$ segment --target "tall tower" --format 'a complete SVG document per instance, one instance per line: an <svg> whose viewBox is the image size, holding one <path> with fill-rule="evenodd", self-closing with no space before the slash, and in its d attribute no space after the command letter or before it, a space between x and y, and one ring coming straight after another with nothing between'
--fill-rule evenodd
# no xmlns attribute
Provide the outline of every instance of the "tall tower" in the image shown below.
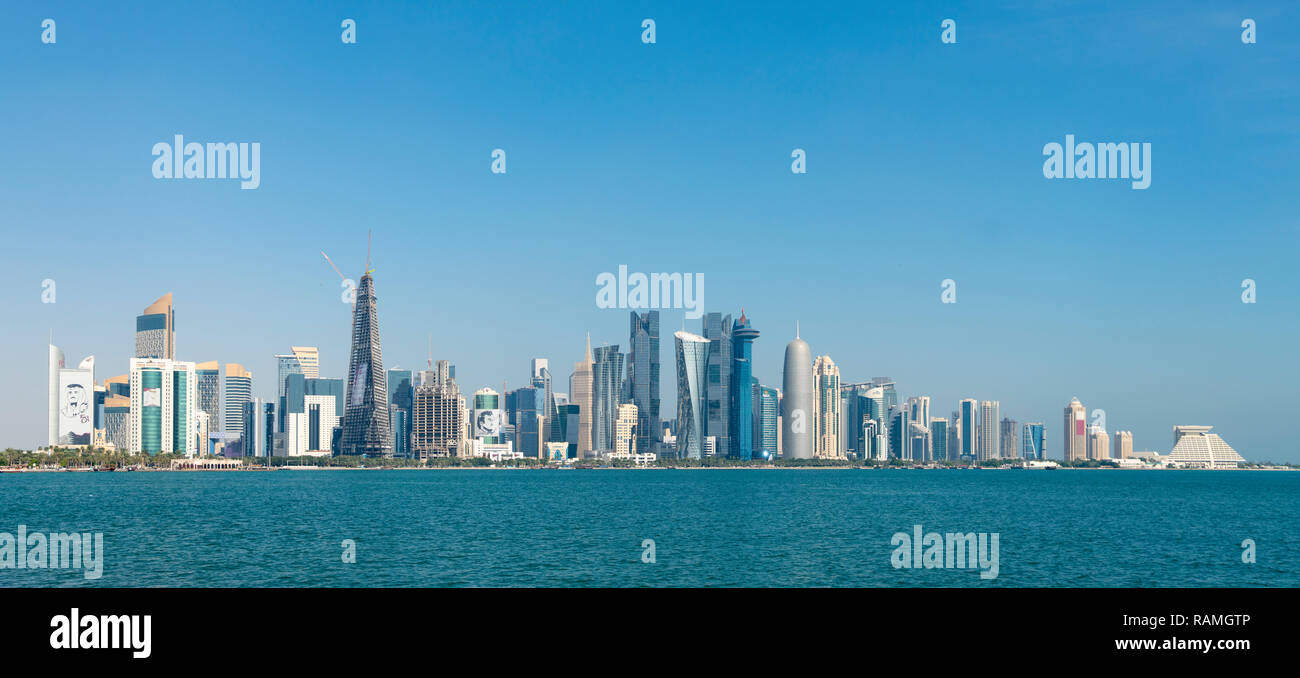
<svg viewBox="0 0 1300 678"><path fill-rule="evenodd" d="M731 417L730 411L733 403L732 380L733 359L732 355L733 347L731 335L731 316L714 312L705 314L702 320L703 330L702 335L712 342L707 356L708 376L705 386L706 412L705 436L714 437L716 441L715 453L720 457L731 456L732 444L730 435Z"/></svg>
<svg viewBox="0 0 1300 678"><path fill-rule="evenodd" d="M967 460L974 460L978 459L977 433L978 429L977 417L978 409L977 400L967 398L959 401L959 430L958 434L960 443L959 458Z"/></svg>
<svg viewBox="0 0 1300 678"><path fill-rule="evenodd" d="M136 320L135 357L175 360L174 324L174 312L172 298L172 293L167 293L151 304Z"/></svg>
<svg viewBox="0 0 1300 678"><path fill-rule="evenodd" d="M643 452L651 452L653 442L658 440L661 428L660 419L661 398L660 393L660 351L659 310L649 310L644 313L630 312L630 323L628 365L628 388L631 402L636 405L638 418L636 432L637 449Z"/></svg>
<svg viewBox="0 0 1300 678"><path fill-rule="evenodd" d="M592 353L589 333L586 342L586 348L583 360L576 362L570 384L571 401L579 407L579 419L577 441L577 454L579 459L591 458L592 444L593 402L592 395L594 358Z"/></svg>
<svg viewBox="0 0 1300 678"><path fill-rule="evenodd" d="M1087 439L1086 410L1077 398L1073 398L1064 410L1063 435L1063 459L1068 462L1070 461L1083 460L1087 458Z"/></svg>
<svg viewBox="0 0 1300 678"><path fill-rule="evenodd" d="M592 443L594 452L602 454L613 452L615 444L615 426L618 414L617 409L624 391L624 354L620 353L618 345L597 347L594 352L592 397L593 411Z"/></svg>
<svg viewBox="0 0 1300 678"><path fill-rule="evenodd" d="M814 451L816 457L833 458L840 456L839 440L841 411L841 401L839 396L840 376L838 368L829 356L824 355L817 358L812 369L814 408ZM905 445L907 432L906 426L903 431Z"/></svg>
<svg viewBox="0 0 1300 678"><path fill-rule="evenodd" d="M347 397L342 427L341 454L362 455L370 457L389 457L393 455L392 432L390 428L386 376L383 364L376 302L372 276L368 272L361 277L356 293L347 388Z"/></svg>
<svg viewBox="0 0 1300 678"><path fill-rule="evenodd" d="M980 402L979 408L980 414L978 441L978 459L983 460L997 459L1000 455L999 401L990 401L986 400Z"/></svg>
<svg viewBox="0 0 1300 678"><path fill-rule="evenodd" d="M742 313L731 329L733 344L734 367L731 388L734 404L731 414L731 444L733 457L744 460L754 459L754 389L752 385L752 342L759 337L759 331L751 326L742 307Z"/></svg>
<svg viewBox="0 0 1300 678"><path fill-rule="evenodd" d="M252 380L253 374L238 364L227 362L226 369L224 394L225 400L223 431L242 435L244 428L245 405L252 400ZM210 424L210 430L216 431L216 419L211 419Z"/></svg>
<svg viewBox="0 0 1300 678"><path fill-rule="evenodd" d="M49 376L48 389L48 447L55 447L59 441L59 381L60 371L64 366L65 357L61 349L51 343L49 347L49 359L48 370Z"/></svg>
<svg viewBox="0 0 1300 678"><path fill-rule="evenodd" d="M678 399L676 441L678 458L701 459L704 455L704 429L707 419L704 389L706 380L709 340L693 333L679 331L674 333L678 379Z"/></svg>
<svg viewBox="0 0 1300 678"><path fill-rule="evenodd" d="M799 337L797 325L795 339L788 344L785 352L783 378L782 429L783 447L782 456L787 459L809 459L813 458L812 434L813 398L812 389L812 360L809 345Z"/></svg>

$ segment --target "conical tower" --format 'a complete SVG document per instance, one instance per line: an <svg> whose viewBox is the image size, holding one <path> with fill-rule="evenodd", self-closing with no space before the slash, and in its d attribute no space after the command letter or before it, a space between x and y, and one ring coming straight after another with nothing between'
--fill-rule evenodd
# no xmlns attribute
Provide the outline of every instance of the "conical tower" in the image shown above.
<svg viewBox="0 0 1300 678"><path fill-rule="evenodd" d="M369 457L391 457L393 453L392 433L389 424L386 377L383 363L375 293L372 276L368 272L361 277L356 293L345 409L342 426L341 454L362 455Z"/></svg>

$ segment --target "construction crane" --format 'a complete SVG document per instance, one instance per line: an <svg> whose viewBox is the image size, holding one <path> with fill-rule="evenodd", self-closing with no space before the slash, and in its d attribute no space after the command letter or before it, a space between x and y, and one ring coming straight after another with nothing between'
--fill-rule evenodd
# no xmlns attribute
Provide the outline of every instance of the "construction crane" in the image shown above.
<svg viewBox="0 0 1300 678"><path fill-rule="evenodd" d="M349 279L340 271L335 263L330 259L326 253L322 250L320 253L340 277L344 282L348 282ZM352 310L355 311L355 287L353 291Z"/></svg>

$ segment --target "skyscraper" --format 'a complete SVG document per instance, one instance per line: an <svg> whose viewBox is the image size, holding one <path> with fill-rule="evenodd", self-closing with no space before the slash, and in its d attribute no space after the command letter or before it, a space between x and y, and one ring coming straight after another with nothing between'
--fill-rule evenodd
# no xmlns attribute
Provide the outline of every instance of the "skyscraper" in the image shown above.
<svg viewBox="0 0 1300 678"><path fill-rule="evenodd" d="M1133 458L1133 445L1132 432L1128 431L1116 431L1114 435L1114 444L1112 452L1114 458L1119 459Z"/></svg>
<svg viewBox="0 0 1300 678"><path fill-rule="evenodd" d="M977 401L973 399L961 399L959 403L960 422L958 427L959 433L960 457L967 460L974 460L978 458L977 445L977 424L978 408Z"/></svg>
<svg viewBox="0 0 1300 678"><path fill-rule="evenodd" d="M576 434L578 459L584 459L592 456L592 435L593 413L592 391L593 383L593 357L590 342L590 337L588 333L584 358L574 364L574 371L570 381L570 391L573 403L578 409L579 424Z"/></svg>
<svg viewBox="0 0 1300 678"><path fill-rule="evenodd" d="M812 375L812 359L808 344L799 337L798 326L796 326L796 338L786 346L783 371L782 442L783 446L782 457L789 459L809 459L813 458L812 423L813 398Z"/></svg>
<svg viewBox="0 0 1300 678"><path fill-rule="evenodd" d="M1073 398L1064 410L1063 437L1063 459L1069 462L1087 459L1087 439L1086 410L1077 398Z"/></svg>
<svg viewBox="0 0 1300 678"><path fill-rule="evenodd" d="M244 431L244 422L245 404L252 401L252 373L238 364L227 362L225 382L224 424L221 430L238 435L242 435ZM211 419L209 427L212 431L217 430L215 426L216 419Z"/></svg>
<svg viewBox="0 0 1300 678"><path fill-rule="evenodd" d="M1045 460L1045 427L1040 421L1023 424L1021 445L1022 455L1026 460Z"/></svg>
<svg viewBox="0 0 1300 678"><path fill-rule="evenodd" d="M1017 458L1019 454L1018 434L1019 430L1017 426L1017 422L1008 418L1002 418L1000 425L1000 456L1004 458Z"/></svg>
<svg viewBox="0 0 1300 678"><path fill-rule="evenodd" d="M840 456L839 437L841 413L841 403L839 395L839 370L830 357L824 355L816 358L812 370L814 409L814 431L815 457L835 458Z"/></svg>
<svg viewBox="0 0 1300 678"><path fill-rule="evenodd" d="M980 460L986 460L998 458L1000 451L999 406L999 401L992 401L986 400L980 402L980 416L978 442L978 455Z"/></svg>
<svg viewBox="0 0 1300 678"><path fill-rule="evenodd" d="M595 349L592 370L592 400L593 418L592 439L593 453L606 454L614 451L615 441L615 424L618 414L617 409L624 391L624 356L617 345L599 347Z"/></svg>
<svg viewBox="0 0 1300 678"><path fill-rule="evenodd" d="M319 378L319 352L316 347L296 346L291 346L291 352L287 354L277 354L275 357L277 361L277 403L280 415L279 428L283 432L286 409L284 398L286 394L285 389L286 378L292 374L299 374L306 378Z"/></svg>
<svg viewBox="0 0 1300 678"><path fill-rule="evenodd" d="M390 410L390 426L393 433L394 457L409 457L411 412L413 405L412 371L394 368L389 370L387 376L388 403ZM394 412L402 413L394 416Z"/></svg>
<svg viewBox="0 0 1300 678"><path fill-rule="evenodd" d="M63 354L58 348L50 345L50 407L49 414L53 435L50 446L91 445L94 434L96 407L96 391L94 379L94 356L88 356L75 368L65 367Z"/></svg>
<svg viewBox="0 0 1300 678"><path fill-rule="evenodd" d="M716 438L715 453L721 457L731 456L732 444L730 433L732 398L733 345L731 335L732 324L730 315L724 316L716 311L704 315L702 319L702 336L711 341L707 362L707 380L705 385L706 413L705 435Z"/></svg>
<svg viewBox="0 0 1300 678"><path fill-rule="evenodd" d="M202 452L195 449L198 427L195 365L191 362L179 362L165 359L131 358L130 363L130 421L128 449L149 454L170 453L191 455Z"/></svg>
<svg viewBox="0 0 1300 678"><path fill-rule="evenodd" d="M341 454L374 457L391 457L393 453L392 434L387 403L386 373L383 364L376 298L371 275L367 273L361 277L356 293L347 387L347 398L342 427Z"/></svg>
<svg viewBox="0 0 1300 678"><path fill-rule="evenodd" d="M678 383L678 397L676 441L678 458L701 459L705 450L705 406L704 391L707 375L709 340L701 336L683 331L674 332Z"/></svg>
<svg viewBox="0 0 1300 678"><path fill-rule="evenodd" d="M64 365L64 353L56 346L50 343L49 348L48 375L48 447L54 447L58 444L59 436L59 374Z"/></svg>
<svg viewBox="0 0 1300 678"><path fill-rule="evenodd" d="M732 457L744 460L750 460L756 457L755 430L752 365L753 360L752 345L759 335L759 331L752 327L742 308L742 313L731 329L734 365L732 380L733 407L731 414L731 437Z"/></svg>
<svg viewBox="0 0 1300 678"><path fill-rule="evenodd" d="M553 387L552 376L549 370L549 362L546 358L532 359L530 364L531 382L532 387L538 389L542 392L539 412L542 417L540 433L541 439L539 444L560 440L562 428L558 409L559 405Z"/></svg>
<svg viewBox="0 0 1300 678"><path fill-rule="evenodd" d="M167 293L151 304L136 320L135 349L135 358L175 359L174 312L171 293Z"/></svg>
<svg viewBox="0 0 1300 678"><path fill-rule="evenodd" d="M1104 460L1110 458L1109 445L1109 438L1106 431L1102 427L1094 425L1089 427L1088 438L1088 458L1092 460Z"/></svg>
<svg viewBox="0 0 1300 678"><path fill-rule="evenodd" d="M207 361L196 365L196 376L198 392L198 410L207 413L209 430L214 432L221 430L221 381L219 365L217 361Z"/></svg>
<svg viewBox="0 0 1300 678"><path fill-rule="evenodd" d="M930 396L915 396L908 398L907 403L912 425L923 427L923 442L921 450L913 450L913 458L919 460L933 460L931 450L932 442L929 437L930 407Z"/></svg>
<svg viewBox="0 0 1300 678"><path fill-rule="evenodd" d="M948 419L937 417L930 418L930 439L932 460L939 461L950 459L947 445L949 437L948 434Z"/></svg>
<svg viewBox="0 0 1300 678"><path fill-rule="evenodd" d="M777 389L760 385L758 401L755 405L757 422L754 433L754 459L772 460L776 458L778 449L779 404L780 398Z"/></svg>
<svg viewBox="0 0 1300 678"><path fill-rule="evenodd" d="M639 419L636 426L637 448L643 452L651 451L660 434L660 410L661 406L660 383L660 351L659 310L649 310L644 313L630 312L629 352L627 366L630 401L636 405Z"/></svg>
<svg viewBox="0 0 1300 678"><path fill-rule="evenodd" d="M632 403L625 403L618 406L618 413L615 428L615 445L614 452L616 456L623 457L636 454L640 451L637 447L637 423L639 418L636 405Z"/></svg>

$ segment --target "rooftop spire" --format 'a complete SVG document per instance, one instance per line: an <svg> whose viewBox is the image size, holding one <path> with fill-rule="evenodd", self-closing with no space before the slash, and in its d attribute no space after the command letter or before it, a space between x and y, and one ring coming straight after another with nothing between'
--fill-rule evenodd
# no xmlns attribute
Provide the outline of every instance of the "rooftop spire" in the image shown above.
<svg viewBox="0 0 1300 678"><path fill-rule="evenodd" d="M797 319L796 324L796 339L800 338L799 326L799 322Z"/></svg>

